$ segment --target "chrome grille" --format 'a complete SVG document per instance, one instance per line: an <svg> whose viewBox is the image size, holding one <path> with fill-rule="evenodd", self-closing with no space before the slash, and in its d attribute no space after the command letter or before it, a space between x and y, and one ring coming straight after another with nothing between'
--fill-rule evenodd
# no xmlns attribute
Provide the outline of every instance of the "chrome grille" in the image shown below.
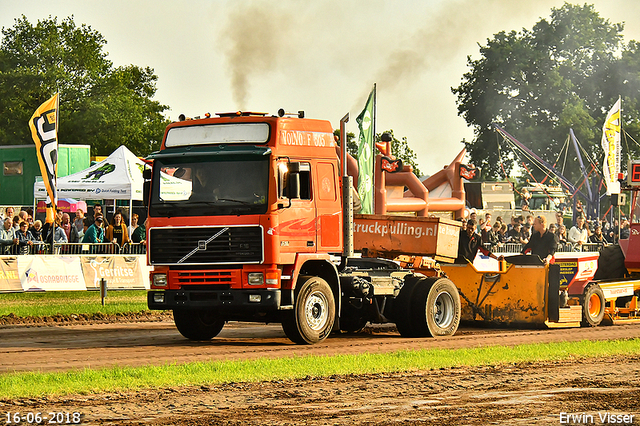
<svg viewBox="0 0 640 426"><path fill-rule="evenodd" d="M191 227L159 228L151 229L149 233L148 249L150 264L155 265L189 265L262 263L263 259L263 237L262 228L258 226L228 227Z"/></svg>

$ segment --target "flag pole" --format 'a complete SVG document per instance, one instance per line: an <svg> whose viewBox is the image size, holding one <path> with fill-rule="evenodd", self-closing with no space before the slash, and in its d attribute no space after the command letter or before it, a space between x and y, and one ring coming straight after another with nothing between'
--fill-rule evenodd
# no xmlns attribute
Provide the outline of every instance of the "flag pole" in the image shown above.
<svg viewBox="0 0 640 426"><path fill-rule="evenodd" d="M622 223L621 209L620 202L618 202L618 245L620 240L621 235ZM619 120L620 130L619 134L620 142L622 142L622 121L623 123L622 116L622 110L621 95L619 95ZM618 196L620 199L622 193L620 190ZM621 167L620 165L618 172L621 172ZM627 153L630 159L630 152Z"/></svg>
<svg viewBox="0 0 640 426"><path fill-rule="evenodd" d="M377 108L377 91L376 84L374 81L373 90L373 115L372 119L373 125L373 138L372 155L373 167L374 171L371 176L372 186L374 189L376 184L375 180L376 172L375 174L376 156L376 130ZM374 192L374 200L375 198L375 190ZM375 199L373 203L375 207Z"/></svg>

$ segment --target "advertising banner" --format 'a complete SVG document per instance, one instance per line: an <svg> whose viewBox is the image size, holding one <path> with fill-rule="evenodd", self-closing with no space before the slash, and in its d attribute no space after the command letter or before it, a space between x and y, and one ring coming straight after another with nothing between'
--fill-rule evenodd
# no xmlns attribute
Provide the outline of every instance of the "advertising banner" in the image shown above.
<svg viewBox="0 0 640 426"><path fill-rule="evenodd" d="M359 251L367 248L370 255L378 254L388 256L395 256L403 254L435 257L438 260L451 260L456 258L458 254L458 245L460 230L460 222L434 217L421 217L355 214L354 219L354 248Z"/></svg>
<svg viewBox="0 0 640 426"><path fill-rule="evenodd" d="M605 154L605 158L603 162L603 178L606 184L606 194L620 194L620 184L618 180L618 174L621 170L620 166L621 156L621 119L620 115L621 105L621 99L619 98L607 115L603 128L603 134L601 144Z"/></svg>
<svg viewBox="0 0 640 426"><path fill-rule="evenodd" d="M22 287L19 276L18 270L17 261L16 257L12 257L8 258L7 257L3 258L0 258L0 292L5 292L22 291Z"/></svg>
<svg viewBox="0 0 640 426"><path fill-rule="evenodd" d="M149 286L145 284L149 278L144 279L143 272L140 262L141 256L82 256L81 261L86 285L86 289L100 289L100 279L106 278L108 289L143 289Z"/></svg>
<svg viewBox="0 0 640 426"><path fill-rule="evenodd" d="M374 150L375 128L375 85L369 96L365 107L361 113L356 119L359 130L358 157L359 178L358 187L358 191L361 201L361 214L372 214L374 205L373 198L374 194L373 177Z"/></svg>
<svg viewBox="0 0 640 426"><path fill-rule="evenodd" d="M31 256L18 256L18 263L19 278L24 291L63 291L86 290L83 274L80 265L79 257L70 257L29 255Z"/></svg>

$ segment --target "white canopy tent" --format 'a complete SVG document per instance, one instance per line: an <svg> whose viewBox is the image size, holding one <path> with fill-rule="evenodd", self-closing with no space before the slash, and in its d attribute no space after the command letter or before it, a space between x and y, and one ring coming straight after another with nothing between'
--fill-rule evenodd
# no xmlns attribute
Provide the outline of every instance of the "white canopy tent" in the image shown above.
<svg viewBox="0 0 640 426"><path fill-rule="evenodd" d="M59 199L66 198L72 198L80 200L100 200L104 199L123 200L129 200L130 212L133 212L133 200L139 201L143 199L143 171L146 164L134 155L130 150L122 145L104 160L80 172L57 179L57 194ZM39 199L47 199L47 193L43 181L36 181L34 185L34 203Z"/></svg>

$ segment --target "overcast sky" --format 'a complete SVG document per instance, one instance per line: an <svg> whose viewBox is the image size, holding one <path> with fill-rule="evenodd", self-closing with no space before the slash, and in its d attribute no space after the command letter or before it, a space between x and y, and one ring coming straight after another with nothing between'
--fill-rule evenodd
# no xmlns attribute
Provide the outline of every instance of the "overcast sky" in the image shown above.
<svg viewBox="0 0 640 426"><path fill-rule="evenodd" d="M240 110L261 111L275 114L280 107L288 111L304 110L309 118L329 119L335 129L347 111L352 115L347 130L357 133L355 118L362 109L373 84L377 83L377 132L393 128L396 137L407 137L410 145L416 152L423 173L432 174L451 161L463 147L460 140L473 138L472 131L458 114L451 87L459 85L466 68L466 56L479 59L478 46L499 31L529 29L541 18L549 17L551 7L562 7L563 0L317 0L313 1L173 0L0 0L0 27L12 27L15 19L23 14L33 23L50 15L61 19L74 14L76 24L88 24L106 38L108 57L116 65L134 64L153 68L158 78L156 100L170 107L168 117L174 121L181 112L189 116ZM624 40L640 40L640 2L625 0L591 0L602 17L614 22L625 22Z"/></svg>

